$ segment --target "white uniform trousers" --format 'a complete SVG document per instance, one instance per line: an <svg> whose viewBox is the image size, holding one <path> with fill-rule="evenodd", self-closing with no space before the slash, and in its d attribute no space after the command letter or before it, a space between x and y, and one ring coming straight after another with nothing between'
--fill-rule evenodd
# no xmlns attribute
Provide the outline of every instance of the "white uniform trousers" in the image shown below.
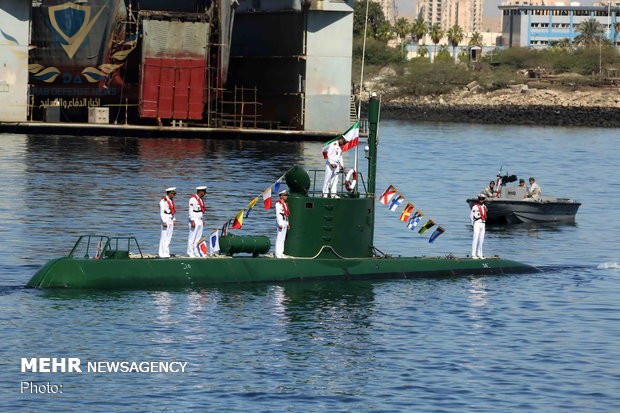
<svg viewBox="0 0 620 413"><path fill-rule="evenodd" d="M277 233L275 245L275 257L278 258L284 258L284 248L288 227L287 225L283 225L282 228L277 228Z"/></svg>
<svg viewBox="0 0 620 413"><path fill-rule="evenodd" d="M485 223L481 220L475 220L473 226L473 235L471 256L474 258L476 257L481 258L483 257L483 246L485 234Z"/></svg>
<svg viewBox="0 0 620 413"><path fill-rule="evenodd" d="M169 248L173 233L174 227L173 223L168 223L166 227L161 226L161 233L159 247L159 251L158 255L162 258L166 258L170 257L170 252Z"/></svg>
<svg viewBox="0 0 620 413"><path fill-rule="evenodd" d="M326 162L324 182L322 192L325 196L330 194L335 195L337 191L338 185L339 169L337 165L334 169L329 162Z"/></svg>
<svg viewBox="0 0 620 413"><path fill-rule="evenodd" d="M199 241L203 235L203 227L204 223L202 219L194 219L195 225L193 229L191 225L191 220L188 224L189 231L187 247L187 252L188 256L192 257L197 255L196 252L196 247Z"/></svg>

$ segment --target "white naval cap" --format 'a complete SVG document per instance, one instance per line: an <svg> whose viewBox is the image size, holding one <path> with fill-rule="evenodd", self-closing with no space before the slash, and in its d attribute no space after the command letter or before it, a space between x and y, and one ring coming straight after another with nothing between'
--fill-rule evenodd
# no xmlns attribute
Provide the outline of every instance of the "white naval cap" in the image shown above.
<svg viewBox="0 0 620 413"><path fill-rule="evenodd" d="M288 194L288 190L285 189L281 191L280 190L279 195Z"/></svg>
<svg viewBox="0 0 620 413"><path fill-rule="evenodd" d="M170 187L165 190L167 192L176 192L176 187Z"/></svg>
<svg viewBox="0 0 620 413"><path fill-rule="evenodd" d="M198 186L196 187L196 191L200 191L201 190L205 191L207 190L207 186L206 185L204 186Z"/></svg>

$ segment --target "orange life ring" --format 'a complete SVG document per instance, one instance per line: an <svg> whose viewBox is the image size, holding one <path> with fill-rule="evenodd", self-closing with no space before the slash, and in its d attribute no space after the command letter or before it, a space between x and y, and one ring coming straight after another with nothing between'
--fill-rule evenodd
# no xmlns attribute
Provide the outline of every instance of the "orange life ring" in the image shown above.
<svg viewBox="0 0 620 413"><path fill-rule="evenodd" d="M357 173L354 169L350 169L347 174L345 178L345 186L346 190L350 192L354 190L356 186L357 182Z"/></svg>

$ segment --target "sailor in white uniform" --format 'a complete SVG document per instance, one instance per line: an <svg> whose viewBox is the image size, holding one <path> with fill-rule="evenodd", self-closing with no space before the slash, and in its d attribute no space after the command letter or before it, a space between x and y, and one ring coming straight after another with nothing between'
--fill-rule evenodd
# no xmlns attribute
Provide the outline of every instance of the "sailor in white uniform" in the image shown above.
<svg viewBox="0 0 620 413"><path fill-rule="evenodd" d="M341 146L346 142L343 137L331 143L328 148L326 161L324 182L322 191L323 197L337 197L336 192L337 192L339 171L344 170L344 165Z"/></svg>
<svg viewBox="0 0 620 413"><path fill-rule="evenodd" d="M485 234L485 225L488 210L485 204L486 199L484 195L478 195L478 201L472 208L470 215L470 220L473 227L473 235L471 256L475 259L483 259L483 246Z"/></svg>
<svg viewBox="0 0 620 413"><path fill-rule="evenodd" d="M290 229L289 219L290 213L287 202L288 196L288 191L284 190L279 192L279 199L276 203L275 207L277 226L277 233L275 245L275 258L287 258L284 254L284 245L288 229Z"/></svg>
<svg viewBox="0 0 620 413"><path fill-rule="evenodd" d="M162 197L159 204L160 210L161 232L158 257L165 258L170 258L170 253L169 246L172 238L175 220L176 207L173 199L176 194L176 187L171 187L166 189L166 196Z"/></svg>
<svg viewBox="0 0 620 413"><path fill-rule="evenodd" d="M197 256L196 247L203 235L204 221L204 215L206 208L203 198L205 196L207 187L205 186L198 186L196 189L196 193L191 195L189 199L188 209L189 217L189 224L188 222L189 231L187 247L187 252L188 256L193 257Z"/></svg>

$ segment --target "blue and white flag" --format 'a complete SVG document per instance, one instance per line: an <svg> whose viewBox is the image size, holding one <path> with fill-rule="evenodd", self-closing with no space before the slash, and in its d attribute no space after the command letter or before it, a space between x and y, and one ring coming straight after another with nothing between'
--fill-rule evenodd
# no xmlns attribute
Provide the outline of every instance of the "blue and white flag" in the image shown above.
<svg viewBox="0 0 620 413"><path fill-rule="evenodd" d="M432 234L429 239L429 243L433 243L437 237L444 233L445 231L445 229L443 227L439 226Z"/></svg>
<svg viewBox="0 0 620 413"><path fill-rule="evenodd" d="M275 183L273 193L274 191L277 195L279 193L281 184L283 178L281 176Z"/></svg>
<svg viewBox="0 0 620 413"><path fill-rule="evenodd" d="M421 220L424 215L421 211L417 210L411 216L411 217L408 222L407 227L412 230L414 230Z"/></svg>
<svg viewBox="0 0 620 413"><path fill-rule="evenodd" d="M219 241L219 230L217 229L210 234L209 241L209 252L213 254L217 254L220 250Z"/></svg>
<svg viewBox="0 0 620 413"><path fill-rule="evenodd" d="M391 199L389 206L389 210L392 211L396 211L396 210L404 200L404 195L403 197L401 193L397 194Z"/></svg>

